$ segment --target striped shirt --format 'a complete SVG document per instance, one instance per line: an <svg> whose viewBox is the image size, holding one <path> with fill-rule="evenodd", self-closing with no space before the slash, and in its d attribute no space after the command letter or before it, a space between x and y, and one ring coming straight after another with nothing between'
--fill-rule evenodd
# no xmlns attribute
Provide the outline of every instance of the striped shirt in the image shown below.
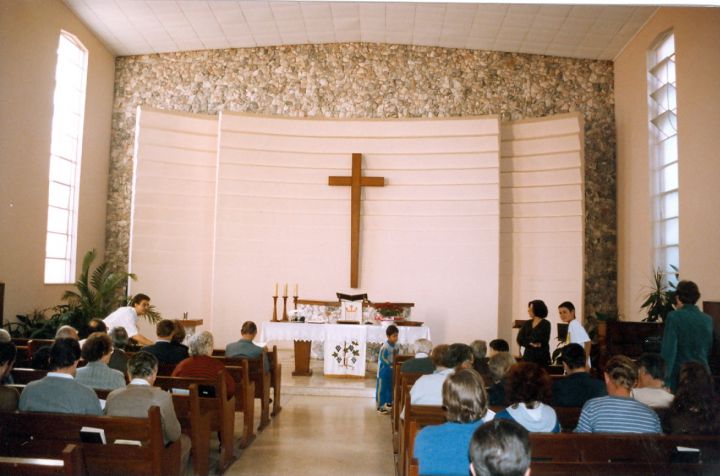
<svg viewBox="0 0 720 476"><path fill-rule="evenodd" d="M583 407L575 432L583 433L662 433L660 422L657 413L646 405L631 398L605 396L588 400Z"/></svg>

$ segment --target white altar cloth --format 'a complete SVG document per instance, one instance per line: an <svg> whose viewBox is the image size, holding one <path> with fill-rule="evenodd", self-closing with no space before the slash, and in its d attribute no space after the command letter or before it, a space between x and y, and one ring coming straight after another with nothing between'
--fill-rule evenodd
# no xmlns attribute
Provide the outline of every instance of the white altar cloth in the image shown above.
<svg viewBox="0 0 720 476"><path fill-rule="evenodd" d="M308 323L273 322L263 322L261 326L261 332L258 340L262 342L273 341L321 341L325 343L324 350L324 371L326 375L343 375L364 376L366 368L366 346L367 342L380 344L387 340L386 329L389 324L377 325L312 324ZM398 326L399 332L398 344L411 344L420 338L430 339L430 331L428 327L422 326Z"/></svg>

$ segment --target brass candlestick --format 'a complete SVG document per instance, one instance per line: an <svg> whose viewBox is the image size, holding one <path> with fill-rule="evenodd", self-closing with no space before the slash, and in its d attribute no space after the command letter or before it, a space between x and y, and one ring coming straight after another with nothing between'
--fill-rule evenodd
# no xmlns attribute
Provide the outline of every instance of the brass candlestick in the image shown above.
<svg viewBox="0 0 720 476"><path fill-rule="evenodd" d="M294 296L293 298L294 308L296 311L297 309L298 296Z"/></svg>
<svg viewBox="0 0 720 476"><path fill-rule="evenodd" d="M287 308L287 304L288 296L283 296L283 314L282 321L288 321Z"/></svg>
<svg viewBox="0 0 720 476"><path fill-rule="evenodd" d="M273 300L274 304L273 307L273 311L272 322L276 322L278 321L277 316L277 304L278 296L273 296Z"/></svg>

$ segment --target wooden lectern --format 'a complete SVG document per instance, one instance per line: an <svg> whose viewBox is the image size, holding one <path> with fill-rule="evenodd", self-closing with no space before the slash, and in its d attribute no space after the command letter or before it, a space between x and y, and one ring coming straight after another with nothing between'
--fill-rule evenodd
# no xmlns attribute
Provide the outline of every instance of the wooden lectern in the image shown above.
<svg viewBox="0 0 720 476"><path fill-rule="evenodd" d="M203 325L203 319L179 319L178 322L185 328L187 336L191 336L195 334L195 327Z"/></svg>

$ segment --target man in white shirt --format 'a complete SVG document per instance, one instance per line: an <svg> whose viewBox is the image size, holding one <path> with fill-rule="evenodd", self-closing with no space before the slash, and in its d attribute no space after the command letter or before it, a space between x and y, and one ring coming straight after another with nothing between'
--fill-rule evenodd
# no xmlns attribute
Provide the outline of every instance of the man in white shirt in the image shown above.
<svg viewBox="0 0 720 476"><path fill-rule="evenodd" d="M153 341L140 334L137 326L138 316L144 315L147 311L150 305L150 297L144 294L136 294L133 298L129 306L119 308L104 319L104 321L110 333L115 327L124 327L127 332L129 338L133 339L142 345L152 345Z"/></svg>
<svg viewBox="0 0 720 476"><path fill-rule="evenodd" d="M591 341L589 335L575 315L575 307L571 302L565 301L558 306L560 319L564 322L568 324L568 330L565 345L573 343L578 344L583 347L585 354L587 357L587 368L591 367L590 361Z"/></svg>
<svg viewBox="0 0 720 476"><path fill-rule="evenodd" d="M665 387L664 379L666 368L664 360L660 354L652 353L645 353L640 356L636 362L638 366L638 380L637 385L631 392L631 397L653 408L668 408L672 403L674 399L674 395Z"/></svg>
<svg viewBox="0 0 720 476"><path fill-rule="evenodd" d="M451 344L440 365L436 365L436 369L434 373L422 376L415 382L410 391L410 400L413 405L435 405L440 406L443 404L442 397L442 390L444 381L447 377L455 372L456 368L473 368L473 353L471 348L467 344Z"/></svg>

